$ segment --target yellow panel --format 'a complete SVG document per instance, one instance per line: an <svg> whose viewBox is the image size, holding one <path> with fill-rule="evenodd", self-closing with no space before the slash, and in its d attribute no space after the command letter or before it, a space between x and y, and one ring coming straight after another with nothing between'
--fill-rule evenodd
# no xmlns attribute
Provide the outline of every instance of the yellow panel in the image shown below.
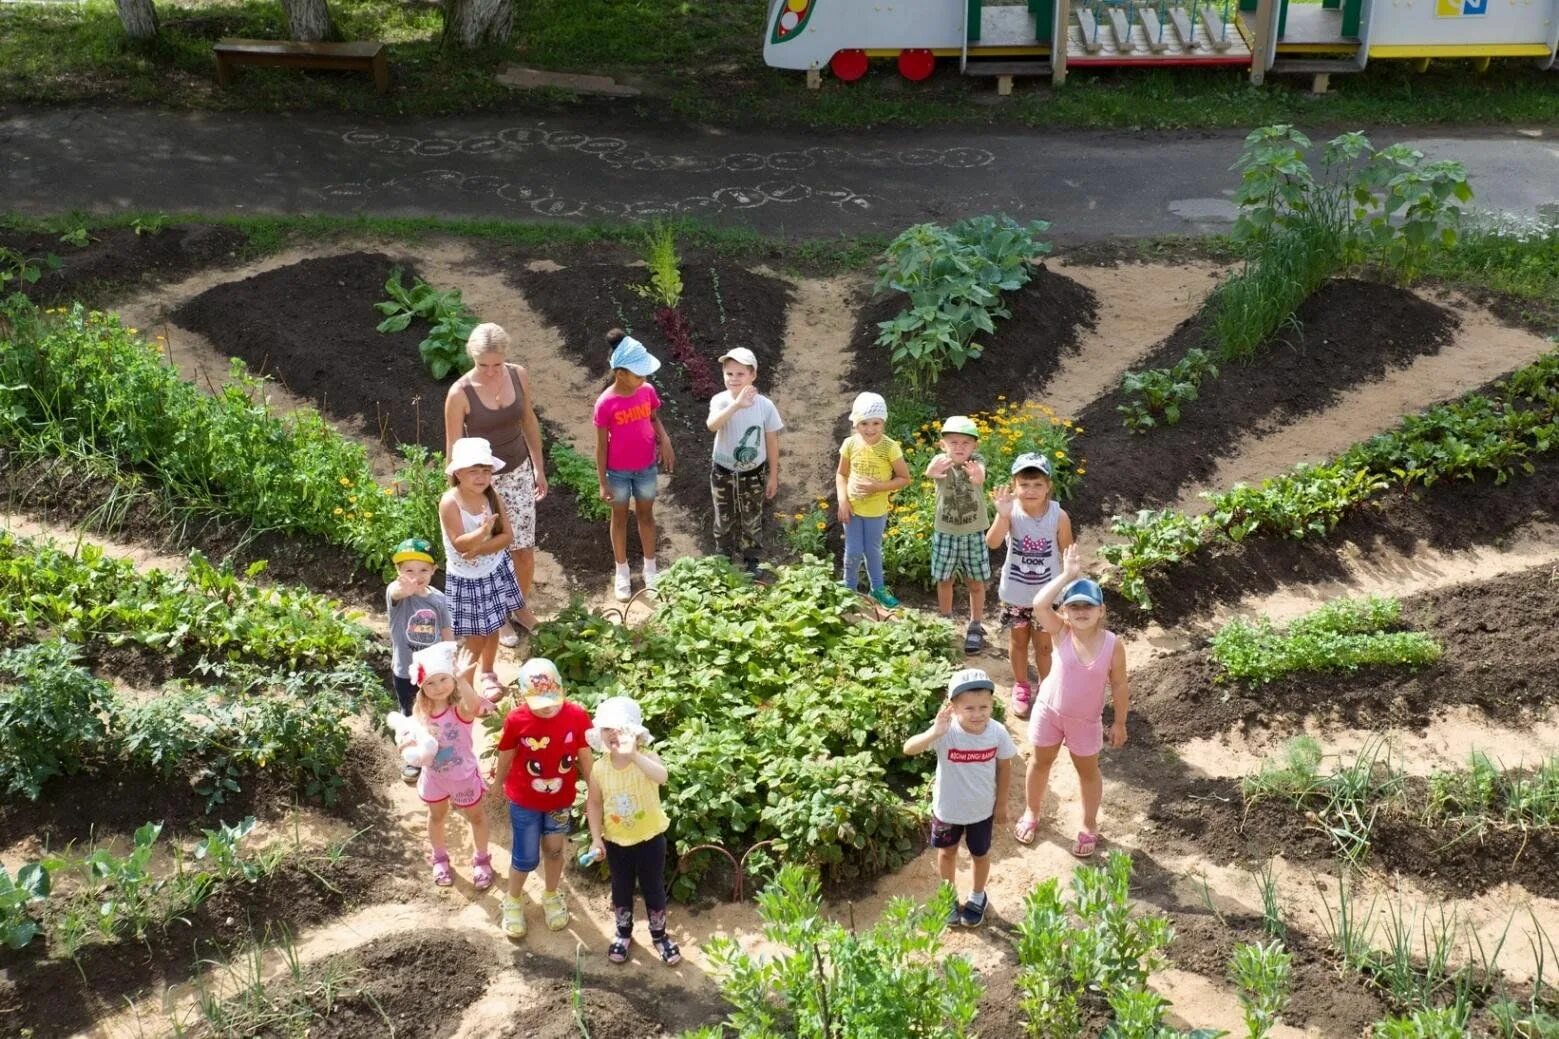
<svg viewBox="0 0 1559 1039"><path fill-rule="evenodd" d="M1436 11L1436 16L1441 17L1455 18L1461 16L1462 12L1462 5L1461 0L1437 0Z"/></svg>
<svg viewBox="0 0 1559 1039"><path fill-rule="evenodd" d="M1383 45L1371 47L1368 52L1370 58L1398 59L1405 58L1470 58L1493 57L1548 57L1552 52L1545 44L1487 44L1448 45Z"/></svg>

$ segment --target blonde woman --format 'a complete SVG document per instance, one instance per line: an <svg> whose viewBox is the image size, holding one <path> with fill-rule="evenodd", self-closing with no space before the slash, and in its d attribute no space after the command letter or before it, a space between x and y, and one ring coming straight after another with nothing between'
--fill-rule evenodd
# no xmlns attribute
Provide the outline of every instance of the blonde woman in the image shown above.
<svg viewBox="0 0 1559 1039"><path fill-rule="evenodd" d="M468 436L487 439L494 456L504 464L493 480L493 488L502 500L514 533L510 552L521 593L530 598L535 566L535 505L547 492L539 424L532 405L532 393L525 367L507 362L511 339L500 325L484 322L471 331L466 348L474 367L451 386L445 401L445 458L450 457L455 441ZM517 636L507 624L501 637L504 645L517 645Z"/></svg>

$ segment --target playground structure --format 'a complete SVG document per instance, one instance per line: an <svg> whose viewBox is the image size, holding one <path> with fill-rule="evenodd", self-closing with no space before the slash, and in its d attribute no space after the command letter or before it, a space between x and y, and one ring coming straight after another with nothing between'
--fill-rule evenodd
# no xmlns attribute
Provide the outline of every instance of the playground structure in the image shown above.
<svg viewBox="0 0 1559 1039"><path fill-rule="evenodd" d="M872 58L894 58L901 76L916 81L930 77L939 59L957 58L961 74L996 77L1000 93L1010 92L1013 76L1048 76L1059 85L1071 68L1112 67L1247 66L1251 81L1260 84L1270 72L1314 75L1316 90L1325 90L1329 75L1362 71L1371 59L1413 60L1422 69L1434 58L1473 59L1480 72L1492 58L1532 58L1545 70L1559 68L1559 0L1325 0L1317 5L1281 0L1024 0L1001 4L978 0L771 0L763 53L769 66L807 71L810 86L819 86L823 68L845 83L863 77Z"/></svg>

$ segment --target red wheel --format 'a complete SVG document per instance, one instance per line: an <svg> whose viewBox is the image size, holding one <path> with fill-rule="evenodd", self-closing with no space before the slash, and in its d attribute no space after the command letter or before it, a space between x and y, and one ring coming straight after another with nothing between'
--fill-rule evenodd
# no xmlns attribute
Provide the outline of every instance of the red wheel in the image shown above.
<svg viewBox="0 0 1559 1039"><path fill-rule="evenodd" d="M934 71L936 59L932 51L925 49L907 49L900 52L897 59L899 73L907 80L918 82L927 79Z"/></svg>
<svg viewBox="0 0 1559 1039"><path fill-rule="evenodd" d="M830 62L830 70L837 79L844 82L852 82L861 78L867 71L868 59L863 49L840 50L834 54Z"/></svg>

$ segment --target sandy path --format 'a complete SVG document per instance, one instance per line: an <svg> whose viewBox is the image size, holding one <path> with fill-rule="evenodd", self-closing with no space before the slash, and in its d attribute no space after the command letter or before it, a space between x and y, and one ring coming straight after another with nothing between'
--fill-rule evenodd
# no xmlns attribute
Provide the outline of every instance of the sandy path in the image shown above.
<svg viewBox="0 0 1559 1039"><path fill-rule="evenodd" d="M1500 322L1489 312L1458 298L1431 300L1452 310L1462 322L1453 340L1434 355L1419 356L1410 366L1389 371L1384 379L1356 387L1340 396L1332 406L1276 428L1268 428L1247 439L1236 453L1221 460L1215 472L1205 482L1185 487L1175 507L1185 512L1204 512L1211 506L1200 494L1224 490L1239 482L1252 483L1288 470L1300 462L1319 462L1398 425L1402 417L1439 402L1454 399L1539 358L1553 348L1545 338Z"/></svg>

